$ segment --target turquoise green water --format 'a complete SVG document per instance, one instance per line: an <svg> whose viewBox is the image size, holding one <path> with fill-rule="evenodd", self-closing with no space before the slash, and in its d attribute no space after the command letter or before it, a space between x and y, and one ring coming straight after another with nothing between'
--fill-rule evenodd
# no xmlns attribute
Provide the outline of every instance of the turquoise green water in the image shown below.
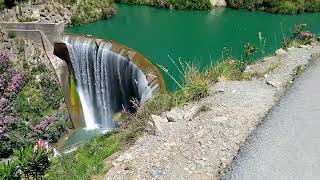
<svg viewBox="0 0 320 180"><path fill-rule="evenodd" d="M90 34L97 37L116 41L126 45L140 52L154 63L163 65L169 69L173 74L177 74L177 70L173 65L168 57L169 54L174 60L180 57L185 61L194 62L203 67L221 58L222 51L224 47L232 48L233 53L237 58L241 59L244 45L248 42L255 43L259 49L259 45L258 33L261 32L266 39L266 52L270 54L276 49L281 47L281 42L284 34L288 34L295 24L303 23L308 24L309 29L314 32L320 33L320 13L296 15L297 16L277 15L261 12L252 12L244 10L237 10L221 8L214 9L210 11L196 11L174 10L160 9L149 7L141 6L119 5L118 15L110 19L76 27L68 28L65 32L80 34ZM166 77L169 89L175 89L175 84L171 80Z"/></svg>

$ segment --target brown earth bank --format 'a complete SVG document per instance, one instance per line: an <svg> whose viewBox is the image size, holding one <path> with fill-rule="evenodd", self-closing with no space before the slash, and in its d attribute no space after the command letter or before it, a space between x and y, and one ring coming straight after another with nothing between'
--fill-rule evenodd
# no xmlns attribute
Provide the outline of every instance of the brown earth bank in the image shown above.
<svg viewBox="0 0 320 180"><path fill-rule="evenodd" d="M105 179L219 179L224 170L229 166L238 152L240 147L246 140L252 131L262 122L264 118L285 92L298 74L313 60L320 60L320 47L318 43L311 46L303 46L299 48L289 48L288 51L280 50L276 51L276 56L263 59L262 61L252 65L247 68L246 73L252 73L257 75L256 78L246 81L229 81L221 79L218 83L211 87L209 95L200 101L190 103L180 108L176 108L159 116L152 115L157 131L156 135L145 135L139 138L134 145L124 152L120 153L118 157L107 162L113 167L106 174Z"/></svg>

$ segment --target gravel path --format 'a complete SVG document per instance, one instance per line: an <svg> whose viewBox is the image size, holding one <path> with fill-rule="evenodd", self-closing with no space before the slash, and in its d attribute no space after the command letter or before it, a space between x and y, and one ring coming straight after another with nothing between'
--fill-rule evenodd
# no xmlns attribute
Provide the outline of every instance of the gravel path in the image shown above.
<svg viewBox="0 0 320 180"><path fill-rule="evenodd" d="M254 180L258 179L262 180L266 179L293 180L302 180L300 179L316 180L320 179L320 133L319 129L320 125L320 62L316 61L306 71L301 77L299 77L290 90L280 101L264 122L250 137L247 144L241 149L239 155L233 165L231 171L223 178L235 180Z"/></svg>
<svg viewBox="0 0 320 180"><path fill-rule="evenodd" d="M108 172L104 179L219 179L223 171L230 165L237 154L241 145L272 108L295 77L294 69L298 66L303 66L309 63L312 58L312 53L320 53L320 46L290 49L288 53L269 58L251 67L251 71L265 75L260 79L255 79L251 81L223 81L216 84L211 88L209 96L201 100L163 114L162 120L157 123L159 131L156 135L146 135L142 137L131 147L114 160L112 162L112 167ZM264 74L268 69L276 64L276 68L271 72ZM165 117L167 116L173 116L169 123ZM172 118L175 122L171 122Z"/></svg>

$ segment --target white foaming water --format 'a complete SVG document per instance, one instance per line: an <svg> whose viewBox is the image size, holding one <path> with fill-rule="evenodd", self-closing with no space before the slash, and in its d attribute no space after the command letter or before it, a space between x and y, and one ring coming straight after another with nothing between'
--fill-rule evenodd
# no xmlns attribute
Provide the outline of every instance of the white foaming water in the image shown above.
<svg viewBox="0 0 320 180"><path fill-rule="evenodd" d="M84 114L86 129L90 130L98 128L106 132L116 128L116 122L113 121L113 114L124 109L129 110L133 110L131 99L137 99L142 103L144 102L152 96L152 89L148 86L148 82L145 74L132 62L128 58L116 53L112 51L112 44L107 42L102 42L98 45L94 39L89 38L64 36L64 40L68 47L70 58L77 82L77 88L80 98Z"/></svg>
<svg viewBox="0 0 320 180"><path fill-rule="evenodd" d="M77 88L78 92L82 107L84 115L85 125L86 125L85 129L88 130L92 130L97 129L99 128L97 124L95 123L95 119L93 115L92 105L90 105L90 102L92 101L86 100L86 99L81 89L82 88Z"/></svg>

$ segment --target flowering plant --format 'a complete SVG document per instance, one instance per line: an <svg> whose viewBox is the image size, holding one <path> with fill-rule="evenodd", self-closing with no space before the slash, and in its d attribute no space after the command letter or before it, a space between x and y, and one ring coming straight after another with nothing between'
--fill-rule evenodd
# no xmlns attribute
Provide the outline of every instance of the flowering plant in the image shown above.
<svg viewBox="0 0 320 180"><path fill-rule="evenodd" d="M40 139L36 142L36 146L35 144L33 151L35 152L39 150L42 150L46 152L49 152L49 147L48 142L45 141L41 139Z"/></svg>
<svg viewBox="0 0 320 180"><path fill-rule="evenodd" d="M32 146L28 146L18 149L14 150L14 154L17 158L17 164L18 164L23 175L26 179L30 179L30 177L37 179L41 177L49 167L51 163L49 158L50 154L49 147L48 143L41 139L40 139L32 149Z"/></svg>
<svg viewBox="0 0 320 180"><path fill-rule="evenodd" d="M16 93L19 92L20 88L21 89L23 85L23 73L19 72L20 73L16 73L12 78L8 88L9 88L9 91L12 92Z"/></svg>
<svg viewBox="0 0 320 180"><path fill-rule="evenodd" d="M4 53L5 52L0 52L0 72L1 72L7 68L8 68L9 62L9 58L8 54Z"/></svg>

